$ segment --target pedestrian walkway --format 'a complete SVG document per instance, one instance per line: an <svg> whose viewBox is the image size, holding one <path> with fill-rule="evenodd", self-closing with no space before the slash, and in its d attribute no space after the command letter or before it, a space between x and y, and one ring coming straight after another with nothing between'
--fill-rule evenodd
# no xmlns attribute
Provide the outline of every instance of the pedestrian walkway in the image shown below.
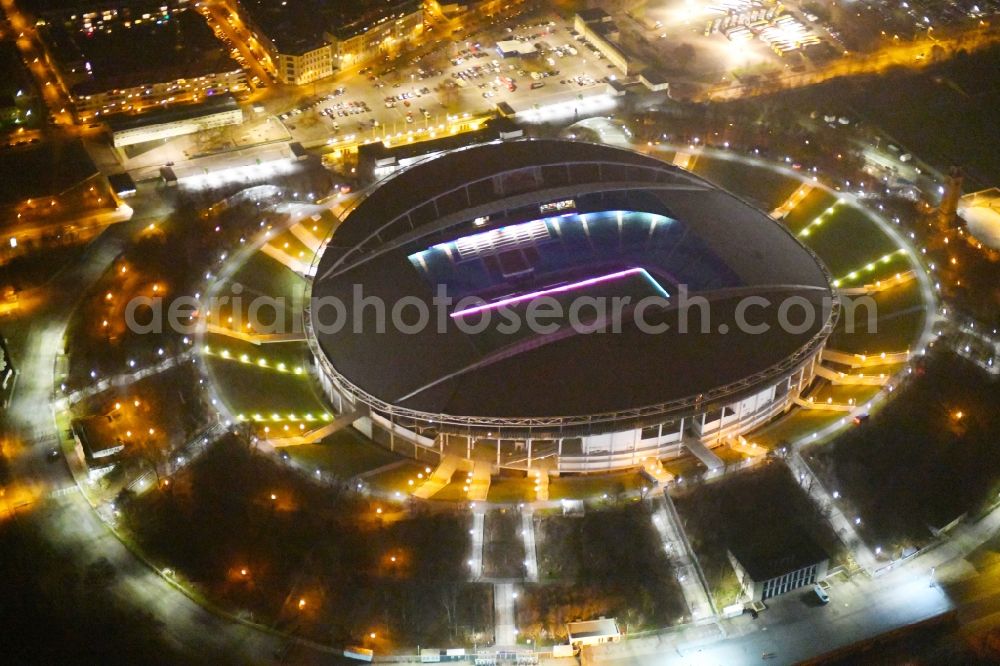
<svg viewBox="0 0 1000 666"><path fill-rule="evenodd" d="M651 457L644 460L642 464L642 472L655 486L664 487L674 480L674 475L668 472L663 466L661 461L655 457Z"/></svg>
<svg viewBox="0 0 1000 666"><path fill-rule="evenodd" d="M854 409L855 405L853 402L847 403L834 403L831 398L826 401L817 402L811 397L807 399L803 399L799 397L793 397L793 403L802 408L808 410L843 412L849 412Z"/></svg>
<svg viewBox="0 0 1000 666"><path fill-rule="evenodd" d="M54 404L55 410L64 409L80 401L113 388L120 389L144 379L181 365L181 364L194 358L194 352L191 348L178 355L167 357L163 360L153 365L127 373L107 377L96 381L92 385L67 394L63 398L55 400Z"/></svg>
<svg viewBox="0 0 1000 666"><path fill-rule="evenodd" d="M483 572L484 535L485 515L485 507L479 506L473 510L473 524L470 532L471 552L469 563L471 580L477 580L482 578Z"/></svg>
<svg viewBox="0 0 1000 666"><path fill-rule="evenodd" d="M882 352L878 354L851 354L827 348L821 352L821 360L848 366L854 368L905 363L909 361L911 356L911 352Z"/></svg>
<svg viewBox="0 0 1000 666"><path fill-rule="evenodd" d="M299 435L287 437L268 439L266 443L275 448L281 448L316 443L352 424L369 413L367 409L357 409L337 416L334 420L326 425Z"/></svg>
<svg viewBox="0 0 1000 666"><path fill-rule="evenodd" d="M517 633L515 624L514 605L514 585L510 583L496 583L494 587L494 609L495 637L494 645L498 648L515 647Z"/></svg>
<svg viewBox="0 0 1000 666"><path fill-rule="evenodd" d="M806 182L802 182L798 187L783 203L771 212L771 217L776 220L780 220L784 218L802 202L804 198L810 194L814 188L813 184Z"/></svg>
<svg viewBox="0 0 1000 666"><path fill-rule="evenodd" d="M526 507L522 510L521 517L522 526L521 533L525 554L525 561L526 579L530 582L538 582L538 570L533 511L530 507Z"/></svg>
<svg viewBox="0 0 1000 666"><path fill-rule="evenodd" d="M697 621L718 615L709 592L707 583L685 534L678 515L668 492L665 491L654 498L655 509L652 515L652 521L663 543L668 557L674 569L692 620Z"/></svg>
<svg viewBox="0 0 1000 666"><path fill-rule="evenodd" d="M816 375L828 380L835 385L870 385L879 386L883 385L888 381L889 377L886 373L870 374L861 373L853 374L849 374L831 369L821 364L816 366Z"/></svg>
<svg viewBox="0 0 1000 666"><path fill-rule="evenodd" d="M236 339L253 344L258 346L262 344L290 342L299 342L307 340L304 332L274 333L264 334L242 331L227 327L214 324L207 324L205 329L207 333L219 335Z"/></svg>
<svg viewBox="0 0 1000 666"><path fill-rule="evenodd" d="M318 252L322 245L322 241L319 239L300 221L289 228L290 232L305 246L313 253Z"/></svg>
<svg viewBox="0 0 1000 666"><path fill-rule="evenodd" d="M440 491L450 483L452 477L457 470L461 461L457 456L446 455L437 467L420 487L416 488L413 493L414 497L420 499L428 499Z"/></svg>
<svg viewBox="0 0 1000 666"><path fill-rule="evenodd" d="M916 273L912 270L900 272L889 278L882 280L877 280L873 283L869 283L862 286L856 287L842 288L838 290L841 295L862 295L878 293L903 284L916 279Z"/></svg>
<svg viewBox="0 0 1000 666"><path fill-rule="evenodd" d="M710 450L698 439L687 434L682 441L683 445L701 462L704 464L710 473L723 469L725 466L724 462L714 453Z"/></svg>
<svg viewBox="0 0 1000 666"><path fill-rule="evenodd" d="M469 482L469 488L468 497L471 501L486 502L491 481L492 465L490 462L478 460L473 462L473 469L471 478Z"/></svg>
<svg viewBox="0 0 1000 666"><path fill-rule="evenodd" d="M534 478L535 502L547 502L549 499L549 476L546 470L536 468L529 471L529 476Z"/></svg>
<svg viewBox="0 0 1000 666"><path fill-rule="evenodd" d="M677 151L674 156L673 161L673 165L685 170L691 171L693 167L694 162L696 159L690 152L682 151Z"/></svg>
<svg viewBox="0 0 1000 666"><path fill-rule="evenodd" d="M727 443L732 450L750 458L757 458L765 456L768 450L758 445L757 443L748 441L744 436L740 435L735 439L730 439Z"/></svg>
<svg viewBox="0 0 1000 666"><path fill-rule="evenodd" d="M787 463L799 485L806 491L819 508L826 511L831 526L846 546L851 550L858 565L871 573L879 567L878 561L868 546L861 538L856 529L859 519L845 516L838 505L803 459L798 449L795 449L789 457Z"/></svg>
<svg viewBox="0 0 1000 666"><path fill-rule="evenodd" d="M284 265L299 275L308 275L311 268L311 263L294 257L289 254L282 249L275 246L270 243L265 243L259 251Z"/></svg>

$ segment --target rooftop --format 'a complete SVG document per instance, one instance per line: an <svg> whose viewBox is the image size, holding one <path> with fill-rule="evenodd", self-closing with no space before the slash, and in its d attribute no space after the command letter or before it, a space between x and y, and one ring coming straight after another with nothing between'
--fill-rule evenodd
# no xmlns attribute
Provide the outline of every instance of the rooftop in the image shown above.
<svg viewBox="0 0 1000 666"><path fill-rule="evenodd" d="M764 581L829 559L829 555L813 539L807 531L793 521L784 521L779 524L775 521L769 521L767 534L751 542L740 541L729 545L729 551L754 581Z"/></svg>
<svg viewBox="0 0 1000 666"><path fill-rule="evenodd" d="M510 131L518 127L506 118L495 118L490 120L480 129L473 131L444 136L430 140L396 144L387 146L382 142L363 144L358 149L358 163L392 158L397 162L422 156L496 140L502 132Z"/></svg>
<svg viewBox="0 0 1000 666"><path fill-rule="evenodd" d="M567 632L571 641L595 637L611 637L620 635L620 633L615 618L599 618L601 619L573 622L567 623Z"/></svg>
<svg viewBox="0 0 1000 666"><path fill-rule="evenodd" d="M115 132L167 123L187 120L228 111L238 110L239 106L234 97L228 93L208 97L205 101L195 104L188 104L153 110L139 115L125 114L108 116L104 119L109 125L111 130Z"/></svg>
<svg viewBox="0 0 1000 666"><path fill-rule="evenodd" d="M351 309L355 284L391 305L406 297L430 303L438 285L448 286L450 296L475 295L489 302L536 291L640 298L664 289L676 303L678 282L711 300L711 322L731 321L743 296L795 294L818 306L830 293L825 270L781 225L706 181L650 157L604 146L560 141L515 141L474 146L417 163L387 179L353 210L325 250L313 286L313 297L337 297ZM576 416L625 410L696 396L766 371L812 345L825 320L820 316L804 331L789 334L777 326L776 306L760 313L760 321L770 324L769 333L679 334L678 310L673 305L646 318L670 325L666 334L645 334L627 314L618 335L580 334L563 328L551 335L503 334L490 327L474 335L464 333L451 315L440 329L432 325L413 335L389 327L377 335L354 334L351 327L319 335L319 342L336 369L355 385L384 401L419 411L465 416L518 417ZM559 197L572 201L568 208L546 213L539 205ZM484 233L518 238L493 242ZM366 316L363 330L374 331L375 322ZM387 224L401 214L399 227ZM648 186L636 181L656 177Z"/></svg>
<svg viewBox="0 0 1000 666"><path fill-rule="evenodd" d="M189 0L19 0L17 4L24 11L38 17L50 18L54 17L63 18L75 17L79 19L90 16L95 25L102 24L106 13L115 16L140 17L144 14L158 14L162 7L172 10L189 5Z"/></svg>
<svg viewBox="0 0 1000 666"><path fill-rule="evenodd" d="M653 85L658 85L668 83L670 79L668 77L665 72L655 67L648 67L641 72L640 77L644 79Z"/></svg>
<svg viewBox="0 0 1000 666"><path fill-rule="evenodd" d="M607 21L611 20L610 14L604 10L599 8L593 8L591 9L586 9L580 10L577 14L585 23L589 23Z"/></svg>
<svg viewBox="0 0 1000 666"><path fill-rule="evenodd" d="M342 40L361 34L377 24L399 17L417 10L420 6L419 0L391 0L387 2L372 0L347 0L342 2L328 3L321 0L240 0L241 5L257 25L282 53L300 54L317 49L327 43L327 34Z"/></svg>
<svg viewBox="0 0 1000 666"><path fill-rule="evenodd" d="M79 95L93 94L116 88L125 88L239 70L239 66L215 37L204 18L196 12L185 9L162 11L158 9L156 14L123 12L100 24L80 17L49 22L42 32L74 94Z"/></svg>

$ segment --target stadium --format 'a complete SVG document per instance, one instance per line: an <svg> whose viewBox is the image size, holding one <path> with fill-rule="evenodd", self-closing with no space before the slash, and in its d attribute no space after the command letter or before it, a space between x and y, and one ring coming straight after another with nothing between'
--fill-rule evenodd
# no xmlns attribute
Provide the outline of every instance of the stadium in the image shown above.
<svg viewBox="0 0 1000 666"><path fill-rule="evenodd" d="M473 146L423 160L379 182L339 225L316 258L307 323L309 343L320 385L335 410L378 444L428 462L450 454L510 469L545 468L555 472L596 472L641 466L645 461L701 452L754 429L788 410L813 380L816 364L839 314L839 302L824 264L780 224L737 197L688 172L648 156L603 145L551 140L521 140ZM585 296L590 301L628 297L629 303L610 316L594 309L585 330L561 320L541 333L523 326L506 331L486 314L524 315L540 301L570 309ZM427 325L402 328L386 324L375 303L424 305L432 315ZM821 314L813 317L786 317L802 325L781 326L781 308L759 305L793 300ZM337 301L356 319L345 326L331 326L328 309L317 304ZM433 316L441 288L453 299L444 316ZM652 335L642 323L666 324L666 331ZM754 331L731 324L753 318Z"/></svg>

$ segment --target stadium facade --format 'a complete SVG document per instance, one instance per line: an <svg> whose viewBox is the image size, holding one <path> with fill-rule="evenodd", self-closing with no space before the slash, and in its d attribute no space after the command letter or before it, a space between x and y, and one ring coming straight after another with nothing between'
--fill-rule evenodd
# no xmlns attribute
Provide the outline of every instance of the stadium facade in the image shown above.
<svg viewBox="0 0 1000 666"><path fill-rule="evenodd" d="M601 145L549 140L521 140L473 146L422 161L377 183L335 231L317 258L307 321L315 372L329 401L339 413L356 415L355 427L390 449L429 462L449 453L514 469L542 467L561 472L595 472L639 466L650 459L682 456L685 447L714 446L752 430L788 410L813 379L815 367L840 310L825 266L781 225L737 197L688 172L642 154ZM579 306L574 326L564 317L543 331L500 325L515 318L520 322L542 301L565 312ZM333 327L329 302L341 302L351 322ZM389 310L401 303L407 330L385 323ZM430 321L418 326L417 303L431 313ZM598 306L616 298L626 303L615 312ZM434 296L444 293L454 300L443 309ZM794 302L798 317L779 305Z"/></svg>

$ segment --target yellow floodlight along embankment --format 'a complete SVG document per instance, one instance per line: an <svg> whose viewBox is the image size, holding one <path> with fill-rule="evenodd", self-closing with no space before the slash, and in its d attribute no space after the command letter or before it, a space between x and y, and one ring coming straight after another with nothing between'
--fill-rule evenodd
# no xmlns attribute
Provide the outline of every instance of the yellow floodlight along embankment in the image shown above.
<svg viewBox="0 0 1000 666"><path fill-rule="evenodd" d="M793 210L811 193L814 188L813 184L804 181L783 203L771 212L771 217L777 220L781 220Z"/></svg>

